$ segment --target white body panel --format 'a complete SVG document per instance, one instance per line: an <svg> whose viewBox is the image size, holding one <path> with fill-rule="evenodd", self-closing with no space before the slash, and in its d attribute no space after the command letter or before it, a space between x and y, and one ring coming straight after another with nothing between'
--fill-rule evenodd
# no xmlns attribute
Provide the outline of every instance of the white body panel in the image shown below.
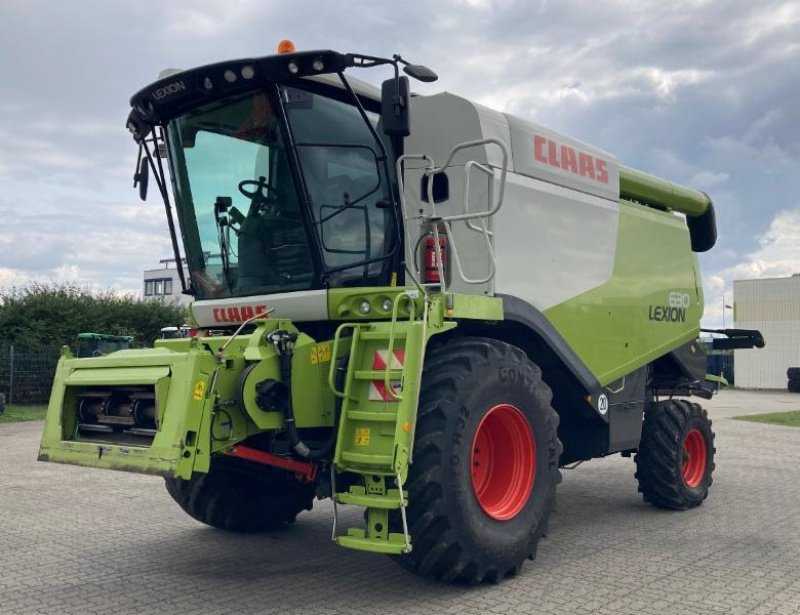
<svg viewBox="0 0 800 615"><path fill-rule="evenodd" d="M527 300L538 309L543 311L609 281L613 272L619 216L619 205L614 202L516 174L510 174L507 182L505 204L496 218L494 227L498 238L495 244L497 270L496 287L497 292L513 295Z"/></svg>
<svg viewBox="0 0 800 615"><path fill-rule="evenodd" d="M270 312L270 318L287 318L300 322L305 321L328 320L327 290L313 290L238 298L210 299L191 303L191 313L199 327L215 327L237 325L256 313Z"/></svg>
<svg viewBox="0 0 800 615"><path fill-rule="evenodd" d="M411 104L411 135L405 141L405 154L428 154L438 166L444 164L452 148L463 142L493 138L505 143L509 155L507 179L502 209L487 222L494 234L497 274L495 280L482 284L467 284L460 280L452 263L449 290L474 294L506 293L515 295L544 310L607 282L613 274L619 218L619 174L617 162L607 153L518 118L497 112L448 93L425 97L414 97ZM501 152L496 145L484 145L459 152L447 172L449 183L449 201L436 205L436 214L445 216L464 213L465 166L470 160L495 169L493 181L475 169L471 170L469 202L469 211L487 211L491 197L497 193ZM468 228L465 222L454 222L453 235L467 277L480 278L489 271L489 256L483 237ZM430 214L430 206L421 199L422 161L409 161L404 176L406 205L410 215L421 211ZM413 252L415 240L423 231L413 220L409 225L410 244L407 248L407 259L411 262L420 260Z"/></svg>
<svg viewBox="0 0 800 615"><path fill-rule="evenodd" d="M734 352L734 378L736 387L763 389L787 389L787 367L800 366L800 277L734 281L735 327L760 330L766 342L765 348L754 350L738 350Z"/></svg>

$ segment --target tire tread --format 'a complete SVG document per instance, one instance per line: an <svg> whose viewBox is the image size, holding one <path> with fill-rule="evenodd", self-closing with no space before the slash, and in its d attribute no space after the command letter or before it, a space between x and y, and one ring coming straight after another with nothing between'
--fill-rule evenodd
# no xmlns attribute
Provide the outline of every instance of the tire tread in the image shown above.
<svg viewBox="0 0 800 615"><path fill-rule="evenodd" d="M442 467L443 451L441 447L448 425L446 409L453 413L458 409L450 407L462 389L479 378L483 370L497 360L512 361L528 372L533 404L545 411L547 428L552 440L547 445L549 456L547 471L550 475L546 507L536 527L531 530L524 559L534 559L538 542L546 533L550 514L554 507L555 486L561 481L559 463L562 447L557 435L559 417L551 405L552 393L541 377L541 371L522 350L504 342L486 338L465 337L451 339L445 344L429 349L426 359L418 411L414 461L406 485L412 505L409 509L409 526L415 548L410 554L394 558L405 568L439 580L472 584L483 582L496 583L519 572L522 561L498 568L460 542L447 519L447 503L442 485L444 480Z"/></svg>

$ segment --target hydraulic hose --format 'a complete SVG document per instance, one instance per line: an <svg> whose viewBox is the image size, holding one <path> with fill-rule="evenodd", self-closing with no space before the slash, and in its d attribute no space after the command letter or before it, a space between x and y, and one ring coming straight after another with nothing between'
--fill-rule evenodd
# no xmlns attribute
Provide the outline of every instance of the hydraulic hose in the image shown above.
<svg viewBox="0 0 800 615"><path fill-rule="evenodd" d="M326 442L319 448L312 448L302 441L297 430L292 401L292 361L294 346L297 337L297 333L291 333L285 330L277 330L270 334L268 338L275 346L278 354L281 378L286 387L287 393L287 400L282 406L285 426L293 450L302 457L314 461L323 461L331 458L336 443L338 422L341 408L341 399L337 397L335 404L333 428Z"/></svg>

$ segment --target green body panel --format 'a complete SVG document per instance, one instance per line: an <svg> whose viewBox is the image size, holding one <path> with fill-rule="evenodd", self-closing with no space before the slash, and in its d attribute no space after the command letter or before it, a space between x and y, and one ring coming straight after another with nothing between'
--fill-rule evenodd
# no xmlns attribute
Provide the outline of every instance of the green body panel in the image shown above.
<svg viewBox="0 0 800 615"><path fill-rule="evenodd" d="M253 391L247 391L243 406L239 404L240 378L252 357L258 361L260 380L267 378L280 379L276 350L263 337L278 327L297 331L288 320L264 320L252 334L238 336L223 351L222 347L232 339L228 336L185 340L163 340L153 349L124 350L105 357L77 359L68 354L63 355L57 368L39 455L39 459L87 466L189 478L193 472L207 472L211 455L266 429L281 429L284 425L281 413L261 410L255 403ZM89 439L78 432L77 405L81 395L93 390L110 390L132 386L154 387L158 430L151 442L98 437ZM320 360L319 347L326 347L301 334L293 361L293 378L302 385L292 387L297 427L323 427L333 425L333 395L325 389L330 358Z"/></svg>
<svg viewBox="0 0 800 615"><path fill-rule="evenodd" d="M346 288L328 290L328 311L330 320L366 321L390 319L392 310L383 308L384 302L388 300L393 304L399 295L412 296L415 308L419 313L423 305L422 295L414 286L402 287ZM455 319L475 319L493 321L503 320L503 306L502 299L495 297L457 293L448 293L443 306L445 317ZM370 311L364 315L358 308L365 300L370 304ZM409 312L404 303L398 310L398 316L409 317Z"/></svg>
<svg viewBox="0 0 800 615"><path fill-rule="evenodd" d="M209 422L210 399L207 395L209 381L215 368L213 359L196 351L182 354L161 349L120 351L106 357L83 359L62 357L57 368L39 454L39 459L102 468L188 477L194 468L207 468L210 453ZM76 401L79 394L87 386L108 387L121 385L154 385L160 426L151 444L145 447L122 443L83 440L77 433ZM203 393L193 396L194 386Z"/></svg>
<svg viewBox="0 0 800 615"><path fill-rule="evenodd" d="M622 202L620 206L619 230L613 275L609 282L545 311L547 317L602 385L615 381L673 349L696 338L699 333L699 322L704 308L696 255L690 250L688 232L684 221L676 216L632 203ZM670 301L676 302L688 295L688 307L671 310ZM663 316L679 319L675 321L652 319Z"/></svg>
<svg viewBox="0 0 800 615"><path fill-rule="evenodd" d="M70 386L91 385L103 386L146 384L154 383L170 375L170 370L168 366L146 367L134 367L120 366L118 367L96 367L90 370L77 370L70 373L65 380L65 384Z"/></svg>

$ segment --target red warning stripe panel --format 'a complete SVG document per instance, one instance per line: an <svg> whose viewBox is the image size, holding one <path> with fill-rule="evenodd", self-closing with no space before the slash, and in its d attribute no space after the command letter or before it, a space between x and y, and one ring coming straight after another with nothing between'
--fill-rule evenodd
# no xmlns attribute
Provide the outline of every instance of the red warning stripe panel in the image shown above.
<svg viewBox="0 0 800 615"><path fill-rule="evenodd" d="M383 370L387 368L389 350L379 350L374 352L373 357L372 369L379 369ZM392 359L390 369L402 369L404 362L404 349L395 349L392 354Z"/></svg>
<svg viewBox="0 0 800 615"><path fill-rule="evenodd" d="M383 381L370 381L369 400L374 401L397 402L398 400L391 395ZM396 394L399 393L400 387L400 381L393 381L391 384Z"/></svg>
<svg viewBox="0 0 800 615"><path fill-rule="evenodd" d="M392 369L402 369L404 364L404 349L397 349L392 352L391 365L389 365L389 349L375 351L373 355L372 369L379 370ZM369 400L376 401L396 402L397 400L391 394L387 388L383 380L376 380L370 382L369 396ZM392 381L391 385L395 392L399 391L401 383L398 381Z"/></svg>

